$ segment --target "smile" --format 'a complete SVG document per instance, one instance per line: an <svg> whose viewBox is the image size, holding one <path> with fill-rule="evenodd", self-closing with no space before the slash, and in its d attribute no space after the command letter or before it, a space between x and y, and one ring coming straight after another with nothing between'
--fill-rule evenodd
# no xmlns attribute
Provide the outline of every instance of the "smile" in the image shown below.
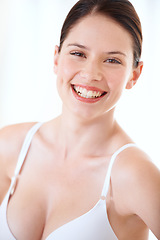
<svg viewBox="0 0 160 240"><path fill-rule="evenodd" d="M83 98L88 99L96 99L101 97L105 95L106 94L108 93L100 90L96 90L95 87L93 90L93 87L88 87L88 89L85 87L80 86L72 85L73 90L75 91L77 95Z"/></svg>

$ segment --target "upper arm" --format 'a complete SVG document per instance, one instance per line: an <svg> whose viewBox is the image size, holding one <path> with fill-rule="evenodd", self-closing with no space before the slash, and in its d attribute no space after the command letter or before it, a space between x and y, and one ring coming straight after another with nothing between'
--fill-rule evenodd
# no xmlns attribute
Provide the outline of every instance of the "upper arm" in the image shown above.
<svg viewBox="0 0 160 240"><path fill-rule="evenodd" d="M2 151L2 148L1 150L3 144L1 142L1 138L0 141L0 146L1 144L0 151L0 205L5 195L10 183L10 180L7 173L7 164L6 164L4 151Z"/></svg>
<svg viewBox="0 0 160 240"><path fill-rule="evenodd" d="M143 221L154 234L160 239L160 171L149 159L142 151L134 149L131 156L129 160L126 153L126 159L123 163L125 162L125 166L123 169L121 174L123 175L122 180L120 184L121 193L123 197L124 206L127 211L140 217Z"/></svg>
<svg viewBox="0 0 160 240"><path fill-rule="evenodd" d="M133 203L130 197L130 204L131 210L133 210L145 223L154 234L160 239L160 173L158 169L151 163L146 162L148 163L142 165L143 169L136 174L136 178L135 183L133 182L132 181L133 191L135 201L133 205Z"/></svg>
<svg viewBox="0 0 160 240"><path fill-rule="evenodd" d="M9 168L11 167L11 164L9 160L10 151L9 150L10 146L9 135L9 131L10 127L6 127L0 130L0 203L2 202L4 195L5 195L10 184L9 172L10 172Z"/></svg>
<svg viewBox="0 0 160 240"><path fill-rule="evenodd" d="M28 129L34 124L32 123L24 123L26 124L21 124L13 125L5 127L0 130L0 205L10 185L11 179L14 174L14 172L17 162L19 153L22 146L23 142L24 139Z"/></svg>

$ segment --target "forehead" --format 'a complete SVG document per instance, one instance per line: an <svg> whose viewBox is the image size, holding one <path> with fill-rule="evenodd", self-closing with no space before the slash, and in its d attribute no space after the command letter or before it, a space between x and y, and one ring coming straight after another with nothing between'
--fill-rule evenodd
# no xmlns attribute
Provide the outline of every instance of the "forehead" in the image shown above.
<svg viewBox="0 0 160 240"><path fill-rule="evenodd" d="M64 43L64 45L66 41L66 44L70 43L71 41L75 41L85 45L91 45L89 46L95 45L100 46L103 48L110 47L127 48L131 50L132 48L132 38L126 29L125 29L119 24L111 18L98 14L93 14L87 16L83 18L77 23L72 27Z"/></svg>

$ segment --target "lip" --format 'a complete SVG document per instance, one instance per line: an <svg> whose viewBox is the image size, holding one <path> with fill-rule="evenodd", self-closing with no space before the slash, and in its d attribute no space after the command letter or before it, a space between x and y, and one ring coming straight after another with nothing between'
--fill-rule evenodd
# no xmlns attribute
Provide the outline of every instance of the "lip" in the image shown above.
<svg viewBox="0 0 160 240"><path fill-rule="evenodd" d="M106 97L107 92L103 91L103 90L96 87L83 85L81 84L71 84L71 87L74 97L78 100L82 102L89 103L94 103L100 101L105 95ZM80 87L84 88L89 91L89 90L91 91L95 91L99 92L103 95L99 97L95 98L85 98L81 96L80 96L75 92L74 87L75 85ZM104 94L103 93L106 93Z"/></svg>
<svg viewBox="0 0 160 240"><path fill-rule="evenodd" d="M103 93L106 92L101 89L93 86L91 86L80 84L72 84L72 87L75 86L79 87L77 86L84 88L89 91L90 90L91 91L95 91Z"/></svg>

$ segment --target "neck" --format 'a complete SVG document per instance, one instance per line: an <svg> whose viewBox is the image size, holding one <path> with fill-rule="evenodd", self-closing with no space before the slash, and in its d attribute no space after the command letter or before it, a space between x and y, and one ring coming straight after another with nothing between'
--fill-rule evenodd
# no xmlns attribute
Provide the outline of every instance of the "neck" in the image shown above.
<svg viewBox="0 0 160 240"><path fill-rule="evenodd" d="M74 152L85 155L98 155L102 152L103 152L104 147L105 149L108 141L109 142L114 134L116 129L116 125L117 125L114 119L114 109L107 113L103 114L102 116L91 119L87 119L80 118L74 115L68 114L66 115L65 110L59 118L58 141L58 142L61 146L61 149L65 154L66 157Z"/></svg>

